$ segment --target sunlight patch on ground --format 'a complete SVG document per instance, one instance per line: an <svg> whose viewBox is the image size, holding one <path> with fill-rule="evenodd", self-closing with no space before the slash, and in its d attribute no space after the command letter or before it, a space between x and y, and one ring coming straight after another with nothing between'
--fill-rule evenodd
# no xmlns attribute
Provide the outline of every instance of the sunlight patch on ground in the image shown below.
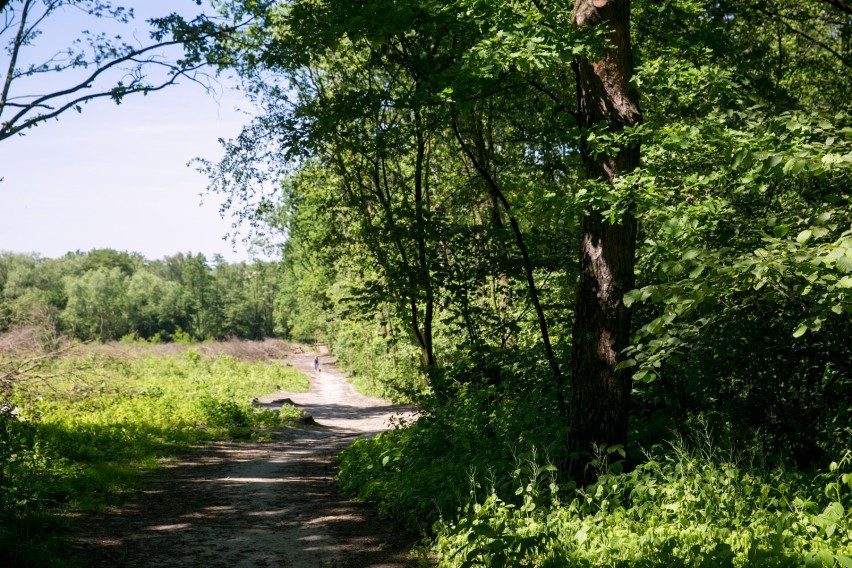
<svg viewBox="0 0 852 568"><path fill-rule="evenodd" d="M217 482L234 483L291 483L303 480L296 478L270 478L248 477L228 477L226 478L220 478L213 481Z"/></svg>
<svg viewBox="0 0 852 568"><path fill-rule="evenodd" d="M158 525L147 527L146 526L146 530L155 531L173 531L188 528L191 526L191 523L176 523L178 524Z"/></svg>

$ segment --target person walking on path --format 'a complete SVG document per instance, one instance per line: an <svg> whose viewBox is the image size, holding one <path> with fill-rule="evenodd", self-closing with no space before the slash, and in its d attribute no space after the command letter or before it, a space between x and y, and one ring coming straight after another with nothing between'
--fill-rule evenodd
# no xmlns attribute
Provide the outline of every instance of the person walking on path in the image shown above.
<svg viewBox="0 0 852 568"><path fill-rule="evenodd" d="M315 357L313 364L315 372L316 371L318 371L319 365L318 357Z"/></svg>

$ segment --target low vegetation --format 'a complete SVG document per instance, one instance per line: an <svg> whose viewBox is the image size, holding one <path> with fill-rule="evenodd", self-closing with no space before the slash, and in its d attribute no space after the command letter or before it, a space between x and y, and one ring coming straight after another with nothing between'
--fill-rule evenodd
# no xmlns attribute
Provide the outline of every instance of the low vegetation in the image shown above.
<svg viewBox="0 0 852 568"><path fill-rule="evenodd" d="M307 378L282 363L257 357L260 353L288 353L285 343L271 341L260 344L238 342L172 347L171 353L156 353L142 344L97 346L46 362L40 369L40 380L20 382L10 398L15 410L0 416L0 566L48 566L57 562L55 537L62 534L61 514L93 511L117 501L144 475L172 456L184 452L203 441L263 437L270 429L291 423L301 412L286 405L279 414L253 407L251 398L277 390L298 391L307 389Z"/></svg>
<svg viewBox="0 0 852 568"><path fill-rule="evenodd" d="M760 446L715 429L702 417L680 427L683 436L669 431L670 442L653 444L647 451L638 446L599 448L589 464L594 482L580 485L559 471L566 458L560 443L567 433L558 427L556 405L533 372L520 372L516 360L511 367L520 379L510 387L472 382L458 386L450 404L425 404L418 422L354 444L341 454L340 485L354 495L377 502L381 512L405 528L427 534L440 566L645 567L847 567L852 565L852 451L840 450L834 459L805 470L761 451ZM640 424L633 437L647 437ZM469 367L462 376L469 380L474 374Z"/></svg>
<svg viewBox="0 0 852 568"><path fill-rule="evenodd" d="M768 567L791 566L828 567L852 565L852 526L846 513L852 502L852 455L848 452L825 472L814 477L783 469L768 471L712 451L703 452L677 444L664 453L653 454L629 473L603 472L592 486L561 492L554 481L553 469L522 457L512 475L516 487L512 498L504 498L494 486L474 487L460 518L437 524L437 549L443 566L537 566L618 567L623 566Z"/></svg>

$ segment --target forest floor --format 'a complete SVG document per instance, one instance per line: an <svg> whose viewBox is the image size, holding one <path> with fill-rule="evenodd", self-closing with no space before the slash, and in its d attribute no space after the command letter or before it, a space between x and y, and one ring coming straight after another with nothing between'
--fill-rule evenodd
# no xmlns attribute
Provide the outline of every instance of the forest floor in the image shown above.
<svg viewBox="0 0 852 568"><path fill-rule="evenodd" d="M259 398L258 404L274 410L287 398L315 419L316 423L276 431L269 441L212 443L170 463L152 479L142 481L145 487L120 507L80 523L73 540L73 552L91 567L247 567L318 568L322 567L383 568L418 566L418 561L408 553L414 543L411 537L404 537L378 518L370 504L351 502L335 486L336 454L358 437L372 435L388 428L393 417L410 416L410 409L358 394L328 356L320 356L320 372L313 370L314 353L298 353L287 361L312 379L309 393L275 393Z"/></svg>

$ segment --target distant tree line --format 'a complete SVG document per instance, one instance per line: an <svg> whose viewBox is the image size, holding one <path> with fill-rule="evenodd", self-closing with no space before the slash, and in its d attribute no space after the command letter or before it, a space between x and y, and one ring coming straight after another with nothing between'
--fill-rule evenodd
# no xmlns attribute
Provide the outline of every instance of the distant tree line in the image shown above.
<svg viewBox="0 0 852 568"><path fill-rule="evenodd" d="M84 340L110 341L130 336L148 340L162 341L235 337L254 339L275 335L274 305L279 286L279 277L275 264L260 261L228 263L218 254L210 261L202 254L181 253L159 260L148 260L138 253L99 249L86 252L71 252L60 258L44 258L39 255L0 252L0 332L19 325L46 324Z"/></svg>

